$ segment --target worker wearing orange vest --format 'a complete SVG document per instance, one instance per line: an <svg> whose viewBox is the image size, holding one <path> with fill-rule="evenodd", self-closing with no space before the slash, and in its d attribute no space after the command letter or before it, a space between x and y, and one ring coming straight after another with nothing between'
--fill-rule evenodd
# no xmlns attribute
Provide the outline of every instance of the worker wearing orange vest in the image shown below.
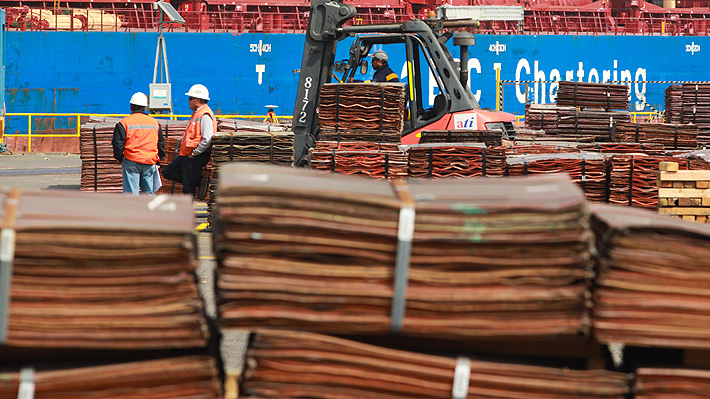
<svg viewBox="0 0 710 399"><path fill-rule="evenodd" d="M200 84L194 84L186 94L189 98L189 106L193 113L184 133L180 145L179 154L173 162L163 169L163 177L183 184L183 193L194 196L198 185L207 183L207 179L202 180L202 171L210 159L212 137L217 129L217 123L213 112L207 104L209 100L209 93L206 87Z"/></svg>
<svg viewBox="0 0 710 399"><path fill-rule="evenodd" d="M137 92L131 97L130 104L131 114L120 121L115 127L112 142L115 157L122 166L123 192L138 195L139 191L152 195L161 187L160 178L157 166L161 158L165 158L164 147L164 140L161 129L157 121L146 113L148 102L147 96L141 92Z"/></svg>

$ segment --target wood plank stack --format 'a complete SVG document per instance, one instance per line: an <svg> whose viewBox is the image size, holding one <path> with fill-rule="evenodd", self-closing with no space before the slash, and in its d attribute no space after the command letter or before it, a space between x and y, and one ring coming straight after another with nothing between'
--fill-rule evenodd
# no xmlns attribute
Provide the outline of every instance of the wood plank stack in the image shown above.
<svg viewBox="0 0 710 399"><path fill-rule="evenodd" d="M218 261L218 300L221 325L225 328L273 327L339 334L385 334L394 328L391 314L395 292L393 285L398 248L407 245L408 230L399 228L402 213L404 226L412 221L401 208L415 210L402 328L402 333L439 338L545 337L574 335L585 331L590 267L591 234L587 227L586 203L579 189L563 175L522 178L414 181L406 185L400 180L388 181L266 165L228 164L220 184L215 215L215 248ZM396 289L396 295L401 298L403 289Z"/></svg>
<svg viewBox="0 0 710 399"><path fill-rule="evenodd" d="M5 344L13 347L32 348L141 349L204 348L207 344L208 334L203 307L194 275L195 265L194 219L191 199L181 196L136 197L119 194L58 192L21 192L13 190L0 193L4 214L4 228L14 229L16 233L10 292L0 292L9 298L8 332Z"/></svg>
<svg viewBox="0 0 710 399"><path fill-rule="evenodd" d="M698 139L699 129L697 125L683 124L637 123L617 121L614 125L612 140L620 142L651 143L663 144L666 149L696 149L698 146Z"/></svg>
<svg viewBox="0 0 710 399"><path fill-rule="evenodd" d="M318 140L314 148L310 150L310 169L329 171L344 174L355 175L359 174L376 178L395 178L408 176L408 160L406 155L397 144L385 143L357 142L344 142L322 141Z"/></svg>
<svg viewBox="0 0 710 399"><path fill-rule="evenodd" d="M659 156L632 154L616 154L611 157L611 169L609 173L610 188L609 203L655 209L658 203L658 186L656 182L659 162L671 162L678 161L678 158ZM682 165L681 169L687 169L686 165Z"/></svg>
<svg viewBox="0 0 710 399"><path fill-rule="evenodd" d="M87 123L82 125L80 129L80 148L81 152L80 157L82 162L81 179L81 190L86 191L109 192L122 192L122 167L113 156L112 138L116 123L108 122L103 123Z"/></svg>
<svg viewBox="0 0 710 399"><path fill-rule="evenodd" d="M587 108L602 109L607 111L611 111L617 109L626 111L629 107L629 86L622 84L593 83L566 81L560 81L556 101L559 106L568 106L582 108Z"/></svg>
<svg viewBox="0 0 710 399"><path fill-rule="evenodd" d="M710 176L710 170L679 170L678 162L661 162L659 166L658 181L659 191L658 214L669 215L688 221L693 221L701 223L710 223Z"/></svg>
<svg viewBox="0 0 710 399"><path fill-rule="evenodd" d="M444 143L483 143L487 146L497 146L502 145L503 132L499 130L422 130L419 144Z"/></svg>
<svg viewBox="0 0 710 399"><path fill-rule="evenodd" d="M630 115L628 111L611 111L593 110L589 109L585 110L579 110L572 108L571 110L565 109L560 109L559 114L558 134L574 136L590 136L594 137L596 141L609 141L613 132L613 127L614 123L630 121Z"/></svg>
<svg viewBox="0 0 710 399"><path fill-rule="evenodd" d="M676 124L682 123L682 86L677 84L671 84L665 91L665 108L664 119L665 123Z"/></svg>
<svg viewBox="0 0 710 399"><path fill-rule="evenodd" d="M597 237L600 254L598 275L594 297L593 333L601 343L620 343L630 346L647 346L673 348L710 348L710 285L710 259L707 255L710 244L710 226L674 219L646 210L620 206L597 204L591 206L593 228Z"/></svg>
<svg viewBox="0 0 710 399"><path fill-rule="evenodd" d="M565 172L582 190L588 200L606 202L608 194L606 158L600 153L558 153L556 154L536 154L513 156L507 157L508 176L516 176Z"/></svg>
<svg viewBox="0 0 710 399"><path fill-rule="evenodd" d="M334 141L361 141L399 143L404 126L405 102L406 96L404 83L335 83L333 84L324 84L321 90L321 97L319 109L319 140Z"/></svg>
<svg viewBox="0 0 710 399"><path fill-rule="evenodd" d="M710 370L667 368L640 368L635 371L636 376L634 390L634 398L639 399L673 399L677 398L698 399L707 399L710 385Z"/></svg>
<svg viewBox="0 0 710 399"><path fill-rule="evenodd" d="M484 143L436 143L434 144L423 144L403 146L408 156L409 164L409 175L413 177L430 178L458 178L487 176L487 149Z"/></svg>
<svg viewBox="0 0 710 399"><path fill-rule="evenodd" d="M462 384L463 379L456 381L457 359L448 357L395 350L323 335L301 332L259 330L254 333L248 352L243 382L245 399L320 398L365 399L451 399L454 384ZM499 399L522 398L539 398L562 399L570 398L603 399L623 399L630 390L627 374L601 370L574 370L475 360L470 360L470 371L457 373L466 380L460 388L462 397Z"/></svg>
<svg viewBox="0 0 710 399"><path fill-rule="evenodd" d="M525 124L527 128L532 129L542 130L549 134L556 134L557 132L559 117L559 113L560 107L556 104L526 104L525 113Z"/></svg>
<svg viewBox="0 0 710 399"><path fill-rule="evenodd" d="M221 395L217 368L213 359L206 356L184 356L179 357L103 365L70 366L52 367L43 366L34 370L34 394L26 397L40 398L53 397L57 398L122 399L128 398L141 399L167 398L180 399L219 399ZM4 363L3 382L0 386L0 398L7 399L27 396L18 395L22 376L20 370L7 372L7 364Z"/></svg>

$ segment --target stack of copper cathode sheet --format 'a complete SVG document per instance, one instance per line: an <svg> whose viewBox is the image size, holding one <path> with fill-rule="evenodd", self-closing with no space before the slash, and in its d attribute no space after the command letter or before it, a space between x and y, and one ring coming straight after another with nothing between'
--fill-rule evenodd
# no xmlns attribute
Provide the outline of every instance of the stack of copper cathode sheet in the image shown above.
<svg viewBox="0 0 710 399"><path fill-rule="evenodd" d="M0 194L4 229L15 233L15 242L3 239L3 253L15 253L10 265L3 261L4 284L10 284L0 294L0 342L11 347L34 348L137 349L204 348L209 337L194 273L195 265L194 219L191 199L181 196L136 197L119 194L104 194L61 192L22 192L11 190Z"/></svg>
<svg viewBox="0 0 710 399"><path fill-rule="evenodd" d="M114 158L113 154L112 139L116 122L101 122L99 123L87 123L82 125L80 129L80 157L82 162L81 179L81 191L122 192L122 168L120 163Z"/></svg>
<svg viewBox="0 0 710 399"><path fill-rule="evenodd" d="M333 84L324 84L321 90L321 97L319 109L319 140L334 141L363 141L399 143L404 124L405 104L405 92L403 83L335 83Z"/></svg>
<svg viewBox="0 0 710 399"><path fill-rule="evenodd" d="M171 398L176 399L217 399L221 397L221 391L215 359L205 356L183 356L170 358L103 365L63 366L55 368L44 365L36 368L25 368L8 372L8 365L4 364L3 382L0 386L0 398L44 398L51 397L55 398L118 399L128 398L145 399ZM30 396L17 395L26 391L28 383L33 388L34 394Z"/></svg>
<svg viewBox="0 0 710 399"><path fill-rule="evenodd" d="M567 106L573 107L602 109L608 111L619 109L625 110L629 108L629 86L622 84L592 83L565 81L560 81L557 96L557 105L564 107Z"/></svg>
<svg viewBox="0 0 710 399"><path fill-rule="evenodd" d="M627 374L602 370L574 370L458 358L389 349L314 333L266 330L259 330L254 333L248 350L243 382L243 397L247 399L319 398L404 399L489 398L493 399L534 398L564 399L575 398L623 399L630 391Z"/></svg>
<svg viewBox="0 0 710 399"><path fill-rule="evenodd" d="M660 143L640 143L626 142L622 143L614 142L597 142L595 143L581 143L576 145L576 149L583 151L597 152L601 153L616 154L639 153L651 155L664 155L664 145Z"/></svg>
<svg viewBox="0 0 710 399"><path fill-rule="evenodd" d="M289 131L276 132L242 131L232 132L218 131L213 138L212 160L215 165L220 165L229 162L259 162L291 166L293 162L293 133Z"/></svg>
<svg viewBox="0 0 710 399"><path fill-rule="evenodd" d="M613 127L614 123L630 121L630 115L628 111L608 111L588 109L582 110L573 109L560 109L559 116L558 132L560 135L581 136L593 136L596 141L609 141L613 131Z"/></svg>
<svg viewBox="0 0 710 399"><path fill-rule="evenodd" d="M710 84L683 83L682 86L682 123L687 124L691 123L699 126L701 131L698 136L699 144L704 145L710 144Z"/></svg>
<svg viewBox="0 0 710 399"><path fill-rule="evenodd" d="M442 143L472 143L474 142L483 143L487 146L495 146L502 144L503 131L499 130L486 130L482 131L478 130L422 130L419 144Z"/></svg>
<svg viewBox="0 0 710 399"><path fill-rule="evenodd" d="M408 159L396 143L349 142L317 141L315 148L310 150L309 162L312 169L322 170L346 174L359 174L379 178L389 178L404 177L408 175Z"/></svg>
<svg viewBox="0 0 710 399"><path fill-rule="evenodd" d="M573 182L580 186L587 199L605 202L607 198L607 179L606 162L604 154L585 152L579 153L535 154L514 156L508 156L507 160L508 176L557 173L567 173Z"/></svg>
<svg viewBox="0 0 710 399"><path fill-rule="evenodd" d="M162 170L179 156L181 137L173 137L166 137L164 151L165 149L166 156L164 160L161 159L161 164L159 167L159 171L161 172L162 184L161 188L156 192L159 194L182 194L182 183L166 179L162 175Z"/></svg>
<svg viewBox="0 0 710 399"><path fill-rule="evenodd" d="M664 118L667 123L677 124L682 122L682 85L675 84L668 86L665 91L665 111Z"/></svg>
<svg viewBox="0 0 710 399"><path fill-rule="evenodd" d="M667 368L640 368L635 371L636 376L634 390L634 398L641 399L675 399L679 398L690 399L702 399L707 398L710 390L710 370Z"/></svg>
<svg viewBox="0 0 710 399"><path fill-rule="evenodd" d="M612 137L613 141L623 142L652 143L661 144L667 149L696 149L698 145L697 137L699 133L698 125L684 124L639 123L625 122L616 122L614 128Z"/></svg>
<svg viewBox="0 0 710 399"><path fill-rule="evenodd" d="M611 156L611 168L609 174L609 203L653 209L657 208L658 200L657 176L659 169L659 162L678 162L680 158L635 154L619 154ZM688 169L684 163L680 163L680 169Z"/></svg>
<svg viewBox="0 0 710 399"><path fill-rule="evenodd" d="M426 178L473 177L486 176L487 150L486 145L482 143L434 143L403 146L409 158L409 176Z"/></svg>
<svg viewBox="0 0 710 399"><path fill-rule="evenodd" d="M599 241L597 246L600 250L599 271L594 298L594 315L593 320L594 334L601 343L620 343L636 346L652 346L676 348L710 348L710 332L707 327L710 323L710 259L707 255L710 244L710 226L682 221L641 209L600 204L592 206L592 224Z"/></svg>
<svg viewBox="0 0 710 399"><path fill-rule="evenodd" d="M533 129L538 129L543 130L549 134L553 134L557 133L558 121L558 112L560 107L555 104L526 104L525 113L525 119L526 127Z"/></svg>
<svg viewBox="0 0 710 399"><path fill-rule="evenodd" d="M432 337L545 337L576 334L587 331L591 233L588 228L586 203L580 190L563 175L534 176L525 178L416 180L410 181L373 179L264 165L232 164L223 166L215 216L215 253L218 260L218 304L222 327L274 327L330 333L359 333L380 334L392 331Z"/></svg>

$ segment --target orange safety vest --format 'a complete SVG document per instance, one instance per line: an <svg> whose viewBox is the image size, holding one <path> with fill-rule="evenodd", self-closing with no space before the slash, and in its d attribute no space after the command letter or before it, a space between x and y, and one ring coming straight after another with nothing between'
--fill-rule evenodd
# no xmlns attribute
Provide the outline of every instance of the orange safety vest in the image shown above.
<svg viewBox="0 0 710 399"><path fill-rule="evenodd" d="M204 105L194 112L186 129L182 139L180 148L179 155L186 156L190 154L199 144L202 139L201 128L201 119L203 115L208 114L211 116L213 125L213 132L217 132L217 123L213 111L206 105Z"/></svg>
<svg viewBox="0 0 710 399"><path fill-rule="evenodd" d="M133 113L120 121L126 131L126 137L123 154L125 158L137 163L144 164L155 164L159 161L158 150L159 134L158 136L159 126L157 121L151 117L143 113Z"/></svg>

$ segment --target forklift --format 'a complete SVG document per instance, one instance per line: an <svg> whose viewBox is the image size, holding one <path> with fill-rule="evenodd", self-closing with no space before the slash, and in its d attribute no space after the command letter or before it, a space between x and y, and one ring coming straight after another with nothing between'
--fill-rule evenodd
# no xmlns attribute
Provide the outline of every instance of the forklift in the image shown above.
<svg viewBox="0 0 710 399"><path fill-rule="evenodd" d="M404 80L408 107L401 144L418 144L422 130L503 130L503 138L512 138L514 115L504 112L482 109L467 85L468 70L453 59L445 44L452 36L454 45L461 47L461 60L468 60L468 46L474 45L474 35L463 30L454 35L454 29L477 27L479 22L470 19L462 20L415 19L402 23L342 26L356 16L356 8L339 0L312 0L292 125L294 136L294 165L303 166L307 161L308 149L313 147L318 136L318 110L321 88L326 82L350 82L358 69L364 76L369 68L367 58L373 48L385 46L403 46L406 54L407 75ZM431 108L424 102L422 77L432 76L438 89ZM349 59L335 62L337 43L351 36L356 36L349 50Z"/></svg>

